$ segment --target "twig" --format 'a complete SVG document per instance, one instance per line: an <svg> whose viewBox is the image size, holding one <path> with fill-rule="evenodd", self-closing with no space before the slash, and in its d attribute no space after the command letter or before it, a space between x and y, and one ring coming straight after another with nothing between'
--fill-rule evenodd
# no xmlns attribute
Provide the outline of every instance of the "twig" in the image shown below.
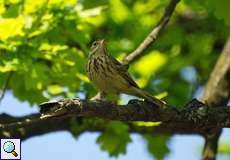
<svg viewBox="0 0 230 160"><path fill-rule="evenodd" d="M12 72L9 72L9 73L4 84L2 90L1 88L0 101L0 105L5 95L6 90L8 86L8 84L12 75Z"/></svg>
<svg viewBox="0 0 230 160"><path fill-rule="evenodd" d="M143 52L143 51L149 47L151 43L155 42L156 39L161 30L163 29L168 22L175 9L176 6L180 0L171 0L171 1L167 7L166 8L164 14L158 24L153 29L140 45L139 44L138 48L124 58L122 62L125 65L127 65L138 58Z"/></svg>

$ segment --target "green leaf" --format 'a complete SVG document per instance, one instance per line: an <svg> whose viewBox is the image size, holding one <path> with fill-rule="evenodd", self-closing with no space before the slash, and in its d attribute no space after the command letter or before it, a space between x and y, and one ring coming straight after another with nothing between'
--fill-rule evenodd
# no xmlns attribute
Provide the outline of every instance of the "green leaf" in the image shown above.
<svg viewBox="0 0 230 160"><path fill-rule="evenodd" d="M163 54L157 51L153 51L148 54L140 58L140 60L134 64L134 70L140 74L141 76L142 77L138 79L137 82L140 86L141 87L145 87L147 84L149 80L149 78L167 62L167 57Z"/></svg>
<svg viewBox="0 0 230 160"><path fill-rule="evenodd" d="M104 9L105 10L107 7L108 6L98 6L100 7L96 7L91 9L84 10L79 13L80 17L84 18L96 16L100 15Z"/></svg>
<svg viewBox="0 0 230 160"><path fill-rule="evenodd" d="M8 38L11 37L18 35L21 35L22 36L24 32L23 33L24 20L22 16L15 18L10 18L2 19L0 22L0 39L4 39L3 40Z"/></svg>
<svg viewBox="0 0 230 160"><path fill-rule="evenodd" d="M20 9L20 5L16 4L18 5L12 5L4 12L5 13L1 15L5 18L16 18L18 15Z"/></svg>
<svg viewBox="0 0 230 160"><path fill-rule="evenodd" d="M10 61L3 62L4 64L5 65L0 65L0 72L1 72L5 73L3 72L16 71L17 70L17 66L19 63L18 59L15 58Z"/></svg>
<svg viewBox="0 0 230 160"><path fill-rule="evenodd" d="M42 102L47 101L47 98L44 97L42 92L44 91L40 90L36 89L38 88L32 89L27 90L25 85L26 83L25 78L23 74L18 74L17 72L13 72L12 76L10 80L10 84L9 85L13 92L13 95L19 99L19 100L23 101L27 101L32 105L36 103L37 104L41 103ZM15 83L16 82L18 83Z"/></svg>
<svg viewBox="0 0 230 160"><path fill-rule="evenodd" d="M197 53L199 53L199 55L204 54L210 54L212 50L214 39L213 35L206 33L207 34L199 33L194 33L192 34L187 36L188 42L189 43L191 48L190 49L192 55L193 53L195 58L196 56L199 60L200 58L200 56L197 56ZM199 43L196 42L200 41L199 42ZM197 45L194 45L195 44Z"/></svg>
<svg viewBox="0 0 230 160"><path fill-rule="evenodd" d="M226 154L230 154L230 144L228 143L223 143L225 144L220 144L218 148L218 152Z"/></svg>
<svg viewBox="0 0 230 160"><path fill-rule="evenodd" d="M128 130L129 130L129 127L123 123L118 121L113 121L108 124L106 129L105 132L100 135L97 140L97 143L100 144L102 150L104 150L108 152L110 156L116 156L116 157L120 154L125 154L126 152L126 147L129 142L131 142L131 138L130 138Z"/></svg>
<svg viewBox="0 0 230 160"><path fill-rule="evenodd" d="M160 122L147 122L141 121L137 121L133 123L138 126L152 127L158 126L162 123Z"/></svg>
<svg viewBox="0 0 230 160"><path fill-rule="evenodd" d="M75 138L79 138L78 137L82 132L82 128L84 128L83 125L82 118L80 117L72 117L70 121L70 129L72 134Z"/></svg>
<svg viewBox="0 0 230 160"><path fill-rule="evenodd" d="M61 86L57 85L49 85L48 88L48 93L52 95L57 95L62 93L63 92L63 88Z"/></svg>
<svg viewBox="0 0 230 160"><path fill-rule="evenodd" d="M24 11L26 14L30 14L38 11L43 7L47 7L44 5L46 5L48 1L46 0L40 0L36 1L32 0L26 0L24 6Z"/></svg>
<svg viewBox="0 0 230 160"><path fill-rule="evenodd" d="M90 82L87 76L78 72L77 74L76 72L76 77L80 78L79 79L88 83Z"/></svg>
<svg viewBox="0 0 230 160"><path fill-rule="evenodd" d="M130 15L129 8L120 0L109 0L110 4L111 12L110 11L112 19L116 22L118 23L122 23L123 22L129 18L130 18L131 14Z"/></svg>
<svg viewBox="0 0 230 160"><path fill-rule="evenodd" d="M147 147L150 154L156 158L157 160L161 160L164 159L165 156L169 153L169 149L167 145L167 143L169 139L169 137L165 136L156 136L148 134L146 134L142 136L145 138L145 139L147 143Z"/></svg>
<svg viewBox="0 0 230 160"><path fill-rule="evenodd" d="M214 10L214 14L217 18L222 19L226 22L225 23L229 25L230 27L230 15L229 11L230 1L228 0L208 0L210 1L206 1L207 7L209 7Z"/></svg>

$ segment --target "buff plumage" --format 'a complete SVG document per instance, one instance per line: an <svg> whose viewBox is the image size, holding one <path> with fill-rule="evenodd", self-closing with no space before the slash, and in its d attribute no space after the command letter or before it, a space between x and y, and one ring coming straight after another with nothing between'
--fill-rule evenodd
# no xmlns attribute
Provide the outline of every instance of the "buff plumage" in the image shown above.
<svg viewBox="0 0 230 160"><path fill-rule="evenodd" d="M111 94L118 94L123 93L127 94L132 95L146 99L151 102L158 106L161 106L165 104L164 102L152 96L148 93L139 88L138 86L128 73L126 67L124 66L119 62L107 53L105 42L104 40L99 40L101 41L96 41L92 44L90 53L87 66L87 73L90 80L95 87L99 92L99 94L93 98L96 99L101 99L105 97L106 95Z"/></svg>

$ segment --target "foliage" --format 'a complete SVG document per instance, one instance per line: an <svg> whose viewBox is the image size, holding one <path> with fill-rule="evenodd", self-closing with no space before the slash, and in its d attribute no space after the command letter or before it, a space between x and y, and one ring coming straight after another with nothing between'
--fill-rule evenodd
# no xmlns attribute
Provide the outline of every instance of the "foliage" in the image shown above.
<svg viewBox="0 0 230 160"><path fill-rule="evenodd" d="M66 97L75 97L80 95L87 98L93 96L96 92L88 81L85 71L85 66L88 54L88 49L93 40L103 38L108 41L108 50L115 57L120 59L135 49L158 21L163 12L168 0L102 0L98 1L94 0L36 0L2 0L0 3L0 88L4 85L8 75L12 73L8 87L11 90L15 97L22 101L26 101L31 104L37 104L57 96ZM207 79L216 59L220 53L223 45L230 31L230 17L228 6L230 5L228 0L194 1L185 0L180 2L175 13L166 29L161 34L154 45L147 49L144 56L136 62L131 65L129 70L141 87L153 94L168 95L165 98L169 103L175 105L182 104L191 99L196 89L204 84ZM103 150L107 150L112 155L118 155L118 153L125 153L126 145L130 140L127 126L120 122L111 122L108 128L97 140ZM151 153L160 160L168 151L166 144L168 138L160 138L149 136L144 136L148 142ZM192 80L187 78L191 72L184 72L188 68L192 69L194 73ZM163 145L157 150L155 145Z"/></svg>
<svg viewBox="0 0 230 160"><path fill-rule="evenodd" d="M162 159L168 154L169 150L167 144L166 144L169 138L166 136L155 136L147 134L145 135L144 136L145 140L146 138L147 143L147 147L149 151L155 158L160 160Z"/></svg>
<svg viewBox="0 0 230 160"><path fill-rule="evenodd" d="M230 154L230 144L226 143L222 144L221 144L218 150L219 153L224 154Z"/></svg>
<svg viewBox="0 0 230 160"><path fill-rule="evenodd" d="M98 137L97 142L97 143L101 145L101 149L104 150L108 151L110 156L119 156L117 155L121 153L125 154L126 152L126 145L131 141L128 131L129 127L121 122L117 121L113 121L109 123L105 131Z"/></svg>

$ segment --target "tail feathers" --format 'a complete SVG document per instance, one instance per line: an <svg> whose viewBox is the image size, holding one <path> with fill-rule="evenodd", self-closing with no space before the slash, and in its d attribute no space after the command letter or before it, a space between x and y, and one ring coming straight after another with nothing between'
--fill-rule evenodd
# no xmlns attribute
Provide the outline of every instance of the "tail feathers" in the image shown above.
<svg viewBox="0 0 230 160"><path fill-rule="evenodd" d="M138 88L134 88L133 86L133 90L135 90L135 94L132 95L134 95L145 99L156 105L160 107L162 107L166 105L166 102L165 102L154 97L147 92L142 90Z"/></svg>

